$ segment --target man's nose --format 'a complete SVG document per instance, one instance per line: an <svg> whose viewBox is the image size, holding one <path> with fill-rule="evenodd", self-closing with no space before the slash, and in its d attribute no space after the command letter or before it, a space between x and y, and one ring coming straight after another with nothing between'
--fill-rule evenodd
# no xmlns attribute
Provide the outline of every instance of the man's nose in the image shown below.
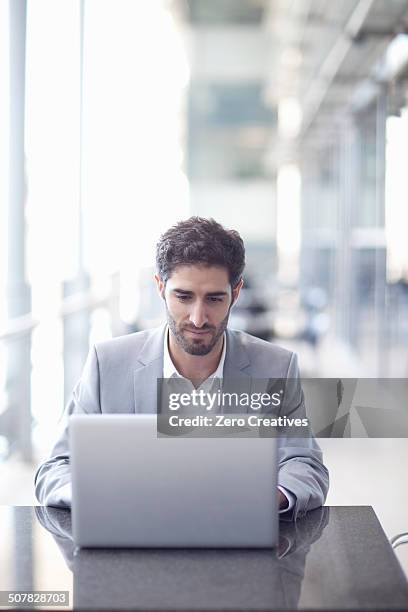
<svg viewBox="0 0 408 612"><path fill-rule="evenodd" d="M205 306L204 304L197 302L193 307L190 316L190 322L194 324L195 327L200 328L204 326L208 321Z"/></svg>

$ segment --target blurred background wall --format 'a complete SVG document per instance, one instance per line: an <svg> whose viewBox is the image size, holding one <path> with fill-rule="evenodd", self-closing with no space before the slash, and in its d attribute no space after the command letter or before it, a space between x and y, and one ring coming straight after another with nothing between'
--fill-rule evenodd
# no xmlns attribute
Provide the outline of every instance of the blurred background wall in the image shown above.
<svg viewBox="0 0 408 612"><path fill-rule="evenodd" d="M159 324L164 316L152 282L155 242L166 227L193 214L209 217L240 231L246 243L248 262L242 299L233 311L231 325L298 351L303 376L408 377L408 179L408 0L104 0L0 0L0 132L8 137L0 140L0 503L34 504L32 480L36 464L48 452L67 397L78 378L91 342ZM407 530L405 509L408 501L404 464L408 461L408 445L405 439L321 440L332 481L328 504L373 504L388 534Z"/></svg>

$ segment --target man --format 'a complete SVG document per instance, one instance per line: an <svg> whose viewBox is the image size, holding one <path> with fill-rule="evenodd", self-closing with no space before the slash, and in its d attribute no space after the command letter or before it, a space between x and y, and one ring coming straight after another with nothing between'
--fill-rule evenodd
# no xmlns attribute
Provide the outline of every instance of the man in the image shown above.
<svg viewBox="0 0 408 612"><path fill-rule="evenodd" d="M66 410L62 431L49 457L39 468L35 478L37 499L44 505L69 507L71 502L70 457L68 442L68 416L74 413L149 413L157 411L157 379L182 379L193 389L208 387L214 379L232 380L247 377L255 379L298 379L299 375L296 357L293 353L244 333L227 329L229 314L240 293L245 259L244 243L237 232L225 229L213 220L193 217L170 228L160 239L156 253L157 273L155 280L167 312L167 325L160 328L127 335L97 344L90 351L81 379L75 388ZM306 436L302 438L287 437L279 439L279 486L277 492L281 517L291 520L324 503L328 488L328 472L322 462L322 454L314 438ZM303 401L296 400L289 408L292 416L305 417Z"/></svg>

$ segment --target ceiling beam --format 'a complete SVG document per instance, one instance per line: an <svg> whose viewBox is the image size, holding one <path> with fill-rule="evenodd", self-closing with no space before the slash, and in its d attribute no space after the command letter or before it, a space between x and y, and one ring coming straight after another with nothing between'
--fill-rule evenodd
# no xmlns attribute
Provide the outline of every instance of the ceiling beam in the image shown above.
<svg viewBox="0 0 408 612"><path fill-rule="evenodd" d="M301 132L300 136L303 137L311 125L320 107L323 102L332 83L341 67L345 58L361 31L375 0L359 0L359 1L347 22L342 32L338 38L320 68L318 75L309 88L304 99L304 111Z"/></svg>

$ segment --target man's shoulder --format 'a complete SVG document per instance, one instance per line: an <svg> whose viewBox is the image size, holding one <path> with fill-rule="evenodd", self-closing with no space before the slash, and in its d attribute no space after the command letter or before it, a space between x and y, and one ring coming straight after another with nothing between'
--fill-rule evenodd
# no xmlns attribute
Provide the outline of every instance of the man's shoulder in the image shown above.
<svg viewBox="0 0 408 612"><path fill-rule="evenodd" d="M118 357L125 358L137 359L147 345L151 345L153 340L159 347L163 333L163 327L159 327L132 333L105 340L96 344L95 348L98 358L102 359Z"/></svg>
<svg viewBox="0 0 408 612"><path fill-rule="evenodd" d="M229 330L231 337L239 346L243 347L248 357L251 366L257 373L259 377L271 375L271 368L274 372L274 375L279 376L285 375L288 370L291 363L296 357L294 352L271 342L260 339L245 332L237 330Z"/></svg>
<svg viewBox="0 0 408 612"><path fill-rule="evenodd" d="M286 359L290 359L294 353L292 351L271 342L259 338L242 331L232 329L228 331L235 337L237 341L249 351L264 352L268 354L281 357Z"/></svg>

